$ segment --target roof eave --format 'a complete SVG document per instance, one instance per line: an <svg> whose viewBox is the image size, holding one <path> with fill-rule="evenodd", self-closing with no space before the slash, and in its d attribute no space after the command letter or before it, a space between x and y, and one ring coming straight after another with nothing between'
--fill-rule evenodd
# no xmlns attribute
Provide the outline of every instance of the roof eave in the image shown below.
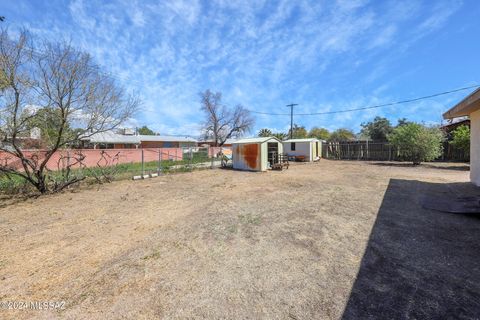
<svg viewBox="0 0 480 320"><path fill-rule="evenodd" d="M314 138L300 138L296 139L288 139L281 142L306 142L321 141L320 139Z"/></svg>
<svg viewBox="0 0 480 320"><path fill-rule="evenodd" d="M281 140L277 138L272 136L273 137L265 137L265 138L261 140L258 138L251 138L241 139L234 142L231 143L233 144L249 144L264 143L273 139L280 143L282 143L282 141Z"/></svg>
<svg viewBox="0 0 480 320"><path fill-rule="evenodd" d="M480 110L480 88L473 92L457 104L452 108L443 114L443 119L450 119L469 115L475 111Z"/></svg>

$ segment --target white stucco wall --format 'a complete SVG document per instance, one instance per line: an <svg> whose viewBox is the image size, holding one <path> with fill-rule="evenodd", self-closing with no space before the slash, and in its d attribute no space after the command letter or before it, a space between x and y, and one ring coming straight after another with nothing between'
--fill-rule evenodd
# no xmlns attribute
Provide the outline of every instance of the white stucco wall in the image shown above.
<svg viewBox="0 0 480 320"><path fill-rule="evenodd" d="M470 173L471 181L478 186L480 186L480 110L477 111L470 114L471 124L471 135L470 156Z"/></svg>

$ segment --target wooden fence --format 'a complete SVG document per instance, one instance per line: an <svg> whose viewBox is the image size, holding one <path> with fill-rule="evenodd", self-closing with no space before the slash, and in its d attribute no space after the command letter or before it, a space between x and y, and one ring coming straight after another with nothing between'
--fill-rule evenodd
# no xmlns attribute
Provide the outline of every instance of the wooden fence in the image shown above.
<svg viewBox="0 0 480 320"><path fill-rule="evenodd" d="M387 161L400 161L404 160L399 154L398 149L387 142L357 141L350 141L348 142L327 142L322 144L322 157L327 159L348 160L364 160ZM445 142L443 148L443 154L436 160L445 161L454 161L469 162L469 155L461 150L455 148L447 142Z"/></svg>
<svg viewBox="0 0 480 320"><path fill-rule="evenodd" d="M443 151L442 157L437 160L450 161L468 162L470 161L470 157L468 152L464 152L463 150L456 148L447 142L444 142Z"/></svg>

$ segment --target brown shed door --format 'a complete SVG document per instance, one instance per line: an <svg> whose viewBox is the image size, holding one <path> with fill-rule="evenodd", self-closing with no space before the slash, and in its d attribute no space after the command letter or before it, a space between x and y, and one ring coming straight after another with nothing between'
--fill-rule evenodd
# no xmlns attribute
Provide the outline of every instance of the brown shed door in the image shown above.
<svg viewBox="0 0 480 320"><path fill-rule="evenodd" d="M260 145L258 144L246 144L241 146L241 152L240 152L247 166L251 169L258 169L257 166L258 161L257 160L259 156L259 149Z"/></svg>

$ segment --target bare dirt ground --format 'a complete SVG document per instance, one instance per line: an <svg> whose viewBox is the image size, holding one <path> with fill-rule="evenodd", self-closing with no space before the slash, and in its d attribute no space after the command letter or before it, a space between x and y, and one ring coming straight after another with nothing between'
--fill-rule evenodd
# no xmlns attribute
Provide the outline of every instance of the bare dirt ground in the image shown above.
<svg viewBox="0 0 480 320"><path fill-rule="evenodd" d="M413 167L407 165L323 160L319 163L294 165L284 172L253 173L227 170L207 170L141 181L123 181L88 189L3 205L0 211L0 301L65 301L65 308L59 311L35 310L0 310L0 319L83 319L236 318L246 319L269 318L289 319L422 318L474 318L480 314L480 219L470 216L444 213L423 209L420 203L422 194L435 194L440 196L479 195L480 190L468 184L468 167L461 164L431 164Z"/></svg>

